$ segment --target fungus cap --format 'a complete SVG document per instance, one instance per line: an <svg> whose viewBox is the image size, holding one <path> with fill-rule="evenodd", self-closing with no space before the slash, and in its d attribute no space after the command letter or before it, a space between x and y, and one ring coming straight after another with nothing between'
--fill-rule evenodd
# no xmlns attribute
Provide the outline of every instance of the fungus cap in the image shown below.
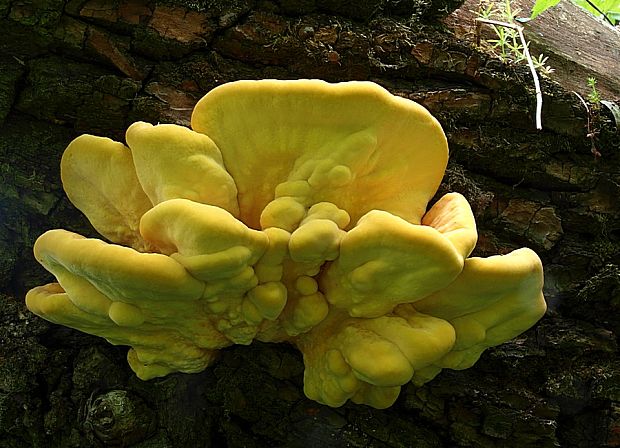
<svg viewBox="0 0 620 448"><path fill-rule="evenodd" d="M131 152L125 145L107 138L94 136L86 134L78 137L71 142L64 152L61 161L61 178L64 190L72 203L86 215L95 229L104 236L114 242L131 246L144 251L147 247L138 230L140 217L152 207L152 203L144 192L138 180Z"/></svg>
<svg viewBox="0 0 620 448"><path fill-rule="evenodd" d="M197 103L191 121L193 130L210 136L220 150L226 167L237 185L241 220L253 228L260 228L260 214L272 200L274 191L307 207L318 202L329 202L348 212L353 223L372 209L384 210L418 225L427 205L440 183L448 158L447 142L439 123L420 104L395 96L375 83L359 81L332 84L318 80L258 80L229 83L216 87Z"/></svg>

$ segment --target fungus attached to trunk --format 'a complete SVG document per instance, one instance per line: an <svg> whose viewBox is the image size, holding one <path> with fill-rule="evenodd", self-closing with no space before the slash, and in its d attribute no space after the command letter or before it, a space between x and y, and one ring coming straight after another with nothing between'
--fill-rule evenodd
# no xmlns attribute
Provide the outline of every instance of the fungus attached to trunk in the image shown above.
<svg viewBox="0 0 620 448"><path fill-rule="evenodd" d="M302 351L305 364L304 388L308 398L336 407L350 400L380 408L391 406L405 382L426 383L444 368L469 368L486 348L500 344L531 327L546 311L542 292L542 264L529 248L486 259L468 258L477 241L476 225L467 200L457 193L447 194L426 211L443 175L448 157L447 142L438 122L422 107L369 82L328 83L316 80L280 81L237 81L213 89L195 106L191 129L169 124L134 123L127 131L127 145L87 134L75 139L64 152L61 167L63 185L69 198L110 243L61 230L47 231L35 244L36 259L59 281L32 289L25 299L30 310L45 319L106 338L110 343L129 345L128 363L140 378L147 379L175 372L199 372L209 365L222 347L254 341L289 341Z"/></svg>

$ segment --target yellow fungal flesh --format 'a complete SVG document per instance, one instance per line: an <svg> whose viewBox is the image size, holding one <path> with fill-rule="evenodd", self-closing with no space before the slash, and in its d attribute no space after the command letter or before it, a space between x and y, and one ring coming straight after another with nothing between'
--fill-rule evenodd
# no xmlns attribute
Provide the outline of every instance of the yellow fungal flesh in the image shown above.
<svg viewBox="0 0 620 448"><path fill-rule="evenodd" d="M304 390L309 398L334 407L349 400L379 408L391 406L405 383L424 384L445 368L469 368L486 348L502 343L531 327L545 312L540 259L529 248L486 259L468 258L478 239L474 217L464 196L448 193L426 211L445 171L448 153L446 139L437 121L422 107L367 81L333 84L315 80L281 81L238 81L215 88L196 104L191 129L169 124L134 123L126 132L127 145L91 135L78 136L67 148L60 163L63 184L69 198L110 243L61 230L48 231L35 242L35 257L58 281L32 289L25 298L29 310L47 319L131 347L126 358L138 377L147 379L175 372L199 372L215 360L218 350L232 344L248 344L255 340L292 342L302 352L305 361Z"/></svg>

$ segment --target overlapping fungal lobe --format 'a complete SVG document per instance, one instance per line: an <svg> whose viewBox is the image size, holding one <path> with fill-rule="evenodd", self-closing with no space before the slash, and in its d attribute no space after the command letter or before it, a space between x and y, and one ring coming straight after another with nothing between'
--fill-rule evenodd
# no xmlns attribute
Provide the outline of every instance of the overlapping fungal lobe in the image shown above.
<svg viewBox="0 0 620 448"><path fill-rule="evenodd" d="M139 222L142 215L151 208L152 204L138 181L131 151L123 144L107 138L85 134L73 140L63 154L61 165L61 178L64 189L71 202L87 216L94 227L100 234L112 241L143 251L148 247L139 232Z"/></svg>
<svg viewBox="0 0 620 448"><path fill-rule="evenodd" d="M304 389L309 398L336 407L350 400L380 408L391 406L405 382L426 383L444 368L460 369L471 366L487 347L497 345L532 326L545 313L540 259L528 248L488 259L468 258L477 240L475 221L465 197L451 192L426 210L447 165L447 142L439 124L424 108L368 82L332 84L314 80L284 81L235 81L212 90L197 105L192 118L193 130L176 125L135 123L126 132L127 145L87 134L74 140L65 151L60 168L66 194L110 243L61 230L48 231L35 243L35 258L57 278L57 282L32 289L25 299L30 310L48 320L106 338L111 343L129 345L128 364L144 380L174 372L199 372L215 359L217 350L231 344L249 344L252 340L289 341L300 349L305 361Z"/></svg>
<svg viewBox="0 0 620 448"><path fill-rule="evenodd" d="M328 202L347 212L352 226L370 210L383 210L419 225L428 203L438 187L447 163L448 153L446 140L439 124L423 107L414 102L393 95L371 82L355 82L329 84L318 80L276 81L264 80L229 83L216 88L199 101L194 110L191 121L194 131L208 135L220 150L227 170L234 179L237 186L241 220L252 228L281 227L290 232L296 229L310 207L317 203Z"/></svg>

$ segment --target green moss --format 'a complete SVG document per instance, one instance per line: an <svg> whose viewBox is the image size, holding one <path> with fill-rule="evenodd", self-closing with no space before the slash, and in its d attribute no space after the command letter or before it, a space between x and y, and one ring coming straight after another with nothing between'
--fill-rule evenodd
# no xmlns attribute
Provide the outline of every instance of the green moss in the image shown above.
<svg viewBox="0 0 620 448"><path fill-rule="evenodd" d="M72 124L77 131L109 135L114 138L121 138L127 125L127 117L134 98L141 86L138 82L123 78L97 66L78 62L69 62L58 57L53 56L32 61L27 79L27 84L20 95L16 104L17 109L30 115L57 124Z"/></svg>
<svg viewBox="0 0 620 448"><path fill-rule="evenodd" d="M30 26L34 32L46 37L52 35L62 16L63 7L65 2L62 0L27 0L13 3L9 15L10 19L23 25Z"/></svg>
<svg viewBox="0 0 620 448"><path fill-rule="evenodd" d="M58 57L52 56L46 58L38 59L31 62L27 80L27 85L20 96L16 105L17 109L38 118L57 122L74 121L77 116L79 108L84 104L85 100L93 94L93 82L99 77L109 73L88 64L67 61Z"/></svg>

